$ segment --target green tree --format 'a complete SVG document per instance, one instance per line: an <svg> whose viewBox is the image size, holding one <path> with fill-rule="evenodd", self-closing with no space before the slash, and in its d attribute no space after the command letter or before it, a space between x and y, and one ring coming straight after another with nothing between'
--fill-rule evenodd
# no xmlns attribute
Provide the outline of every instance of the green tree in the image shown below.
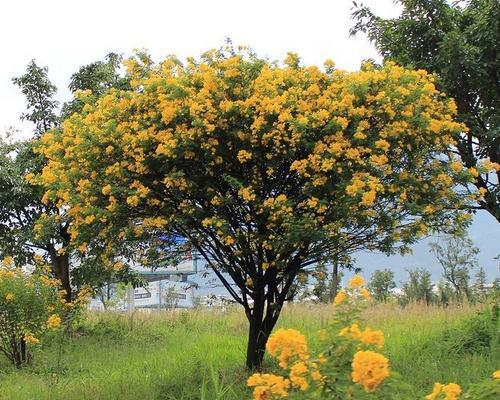
<svg viewBox="0 0 500 400"><path fill-rule="evenodd" d="M34 152L33 147L43 133L55 127L59 122L57 111L58 104L54 97L57 88L49 81L47 68L41 68L32 60L28 65L25 74L12 80L26 97L27 110L20 118L34 123L34 139L26 141L13 141L8 139L0 139L0 220L0 256L12 256L19 265L34 264L33 258L38 252L50 262L55 276L60 280L67 295L67 300L71 300L71 287L69 273L69 253L60 251L69 245L68 223L61 220L61 211L56 201L47 202L42 201L43 193L41 186L27 182L26 176L40 173L45 165L44 157ZM35 225L42 217L49 222L43 232L36 230Z"/></svg>
<svg viewBox="0 0 500 400"><path fill-rule="evenodd" d="M59 120L57 113L58 102L54 99L57 89L48 78L48 67L39 67L33 59L27 66L26 73L19 77L13 79L13 81L20 89L26 100L26 105L27 111L21 115L22 119L32 122L35 126L34 131L35 136L38 137L54 127L58 124Z"/></svg>
<svg viewBox="0 0 500 400"><path fill-rule="evenodd" d="M452 120L453 104L435 89L428 75L389 64L382 67L366 64L357 72L337 71L329 61L324 72L318 68L301 66L297 55L289 55L284 66L240 52L209 51L198 60L189 59L185 65L172 56L156 66L137 57L126 61L132 90L111 90L99 100L85 92L79 96L85 103L81 113L73 114L61 127L43 136L41 152L51 160L39 179L47 186L47 198L63 197L73 217L71 231L73 243L91 254L95 248L106 247L111 255L134 240L149 242L162 237L165 250L175 249L175 239L169 248L165 241L180 234L203 257L233 297L244 309L249 322L247 368L261 367L266 343L297 276L310 266L366 247L390 253L434 229L454 230L454 222L465 222L453 206L460 201L452 189L458 177L443 153L459 125ZM140 261L148 266L147 252Z"/></svg>
<svg viewBox="0 0 500 400"><path fill-rule="evenodd" d="M477 298L481 300L483 300L486 296L488 292L486 273L483 267L481 266L477 272L475 276L476 279L474 285L474 293Z"/></svg>
<svg viewBox="0 0 500 400"><path fill-rule="evenodd" d="M470 289L469 285L470 275L470 271L477 266L477 256L479 249L475 247L473 241L465 235L455 236L450 235L444 237L444 239L438 242L432 242L429 244L431 253L435 255L443 269L443 277L453 288L458 299L462 299L464 295L470 298Z"/></svg>
<svg viewBox="0 0 500 400"><path fill-rule="evenodd" d="M437 300L442 307L447 307L450 303L452 300L456 299L456 295L454 290L449 283L449 282L442 280L441 279L437 286Z"/></svg>
<svg viewBox="0 0 500 400"><path fill-rule="evenodd" d="M34 264L34 256L38 254L51 264L53 275L62 282L62 286L66 293L66 300L72 300L72 285L80 287L88 283L95 287L111 280L125 279L129 272L126 268L119 271L105 271L99 266L99 260L94 259L78 260L79 267L71 270L70 259L76 259L77 254L71 246L69 233L70 219L62 205L62 199L57 196L50 200L43 197L44 191L40 185L27 179L42 172L46 165L46 158L34 152L33 148L39 145L39 141L42 134L60 125L70 113L81 109L77 99L64 105L62 115L58 116L58 103L54 98L57 90L48 77L48 69L39 67L33 59L28 65L25 74L12 80L25 96L27 110L20 118L34 123L34 134L32 139L25 141L15 141L10 137L0 138L0 258L11 255L19 265ZM126 86L126 79L118 76L120 57L110 53L104 62L96 62L80 68L71 78L70 90L74 91L87 89L96 90L95 97L103 94L106 89L116 84L118 87Z"/></svg>
<svg viewBox="0 0 500 400"><path fill-rule="evenodd" d="M331 303L340 289L341 287L341 280L345 270L352 271L357 274L362 270L354 266L355 261L351 256L345 255L335 256L331 263L324 262L320 263L316 266L311 274L314 279L314 285L311 293L322 303Z"/></svg>
<svg viewBox="0 0 500 400"><path fill-rule="evenodd" d="M382 56L387 60L392 60L402 65L423 69L438 74L438 86L457 101L459 119L467 125L468 129L456 134L457 145L452 148L460 157L463 164L474 177L474 184L479 192L478 206L486 210L500 222L500 137L499 124L500 120L499 107L500 82L499 78L500 64L500 8L498 0L473 0L450 2L443 0L397 0L404 10L398 18L386 19L377 16L366 6L355 4L353 15L355 23L350 33L364 32L375 45Z"/></svg>
<svg viewBox="0 0 500 400"><path fill-rule="evenodd" d="M391 293L391 290L395 288L396 284L394 280L394 271L387 269L382 270L375 270L372 275L369 283L368 288L372 294L375 299L382 302L386 302Z"/></svg>
<svg viewBox="0 0 500 400"><path fill-rule="evenodd" d="M69 89L74 94L80 91L84 91L89 90L93 96L99 97L105 94L111 88L129 89L130 85L129 80L119 73L122 61L122 56L115 53L109 53L103 61L96 61L79 68L79 70L70 77ZM65 103L62 108L61 114L63 119L69 117L72 113L81 111L84 104L78 98L74 98L70 101Z"/></svg>
<svg viewBox="0 0 500 400"><path fill-rule="evenodd" d="M428 305L432 303L434 299L433 289L433 285L431 281L431 276L430 272L422 268L417 268L413 270L406 270L409 274L409 279L403 284L402 289L403 295L401 300L403 304L407 304L411 302L424 302Z"/></svg>

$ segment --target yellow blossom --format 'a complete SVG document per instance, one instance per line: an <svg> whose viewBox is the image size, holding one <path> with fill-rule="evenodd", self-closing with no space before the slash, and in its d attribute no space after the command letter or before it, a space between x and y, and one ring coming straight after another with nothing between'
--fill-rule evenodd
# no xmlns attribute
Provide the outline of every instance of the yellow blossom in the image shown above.
<svg viewBox="0 0 500 400"><path fill-rule="evenodd" d="M284 369L287 369L290 361L295 360L306 361L309 357L307 342L305 336L296 330L292 329L278 329L275 333L270 336L266 348L269 354L277 358L280 366Z"/></svg>
<svg viewBox="0 0 500 400"><path fill-rule="evenodd" d="M28 344L33 344L31 345L38 344L40 342L38 338L37 338L33 335L28 333L24 335L24 341Z"/></svg>
<svg viewBox="0 0 500 400"><path fill-rule="evenodd" d="M443 394L444 392L446 396L444 400L456 400L462 391L460 386L458 384L454 383L450 383L442 387Z"/></svg>
<svg viewBox="0 0 500 400"><path fill-rule="evenodd" d="M246 201L252 201L256 199L256 197L255 195L249 187L243 187L245 188L241 188L239 191L240 196Z"/></svg>
<svg viewBox="0 0 500 400"><path fill-rule="evenodd" d="M244 163L248 161L252 158L252 154L249 152L245 150L240 150L237 155L237 157L240 163Z"/></svg>
<svg viewBox="0 0 500 400"><path fill-rule="evenodd" d="M436 382L434 385L432 393L431 393L424 398L427 400L433 400L437 399L437 398L441 392L443 385L440 383Z"/></svg>
<svg viewBox="0 0 500 400"><path fill-rule="evenodd" d="M389 376L389 366L388 359L381 354L371 351L358 351L354 356L352 363L352 378L353 382L361 384L364 388L366 392L372 392L381 384L383 380Z"/></svg>
<svg viewBox="0 0 500 400"><path fill-rule="evenodd" d="M462 391L460 386L455 383L450 383L446 385L436 382L433 389L432 393L431 393L424 398L427 400L434 400L438 399L438 398L441 393L445 394L444 400L457 400L459 395Z"/></svg>
<svg viewBox="0 0 500 400"><path fill-rule="evenodd" d="M348 288L352 289L359 288L365 285L365 282L363 278L359 275L356 275L350 279L348 283Z"/></svg>
<svg viewBox="0 0 500 400"><path fill-rule="evenodd" d="M305 362L299 361L293 365L290 371L290 382L295 386L299 387L303 392L309 388L309 383L305 377L308 372L308 367Z"/></svg>
<svg viewBox="0 0 500 400"><path fill-rule="evenodd" d="M336 305L338 305L342 303L347 299L347 295L345 291L343 290L342 290L338 292L334 299L333 303Z"/></svg>
<svg viewBox="0 0 500 400"><path fill-rule="evenodd" d="M254 374L248 378L247 383L248 387L255 387L253 394L254 400L269 400L277 397L279 398L288 397L288 389L290 386L290 381L280 376L275 375L271 374Z"/></svg>
<svg viewBox="0 0 500 400"><path fill-rule="evenodd" d="M61 319L58 315L54 314L50 316L47 321L47 328L50 329L57 329L61 324Z"/></svg>

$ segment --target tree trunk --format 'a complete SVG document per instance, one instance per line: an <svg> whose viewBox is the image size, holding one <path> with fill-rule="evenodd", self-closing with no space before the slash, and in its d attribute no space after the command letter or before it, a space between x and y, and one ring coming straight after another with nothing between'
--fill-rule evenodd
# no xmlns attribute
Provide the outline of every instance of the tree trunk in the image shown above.
<svg viewBox="0 0 500 400"><path fill-rule="evenodd" d="M58 254L56 250L52 249L50 253L53 271L57 279L61 280L62 287L65 291L65 301L70 302L72 298L72 290L70 281L69 264L69 255L66 253Z"/></svg>
<svg viewBox="0 0 500 400"><path fill-rule="evenodd" d="M26 343L24 338L17 339L13 337L11 340L12 357L11 360L16 367L19 368L25 363L28 361Z"/></svg>
<svg viewBox="0 0 500 400"><path fill-rule="evenodd" d="M27 354L26 343L23 337L22 339L21 337L19 345L20 351L20 360L23 364L27 362Z"/></svg>
<svg viewBox="0 0 500 400"><path fill-rule="evenodd" d="M331 279L330 284L330 302L332 302L336 296L337 295L340 281L339 272L339 265L337 257L335 257L333 261L333 266Z"/></svg>
<svg viewBox="0 0 500 400"><path fill-rule="evenodd" d="M268 306L266 314L264 317L264 307L254 308L251 316L247 312L247 316L249 323L249 330L246 359L246 366L248 370L261 370L267 342L270 335L278 319L282 305L275 308Z"/></svg>

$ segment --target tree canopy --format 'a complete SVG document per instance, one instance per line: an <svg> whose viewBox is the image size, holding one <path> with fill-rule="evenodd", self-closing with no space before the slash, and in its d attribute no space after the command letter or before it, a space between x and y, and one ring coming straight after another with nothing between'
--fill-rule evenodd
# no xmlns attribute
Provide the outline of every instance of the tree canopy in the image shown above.
<svg viewBox="0 0 500 400"><path fill-rule="evenodd" d="M382 67L367 63L357 72L337 71L331 62L326 62L324 70L314 66L301 66L297 55L290 54L283 64L261 59L250 52L234 51L209 51L199 59L188 59L185 65L173 56L156 65L143 55L126 61L132 90L111 89L100 98L85 90L78 95L85 104L80 112L69 116L60 127L42 136L41 152L50 160L38 178L47 188L46 199L61 198L72 218L71 239L87 254L104 247L111 253L127 242L181 235L203 256L238 303L244 305L250 326L247 366L260 366L266 342L299 271L318 262L363 248L390 252L414 242L415 238L435 229L452 230L455 222L465 222L455 207L463 202L453 190L455 182L471 178L447 150L463 126L453 120L456 105L435 88L434 77L423 70L412 71L388 62ZM102 263L112 262L103 256Z"/></svg>
<svg viewBox="0 0 500 400"><path fill-rule="evenodd" d="M500 120L499 107L500 82L499 78L500 64L500 8L498 0L476 0L458 1L451 4L445 0L398 0L404 10L398 18L385 19L377 16L366 6L356 4L353 16L355 23L350 33L365 32L384 58L412 68L421 68L438 75L437 86L456 100L458 111L458 119L468 127L455 134L456 141L451 150L461 157L464 167L468 168L475 176L474 183L479 195L477 202L479 207L485 209L500 222L500 137L499 124Z"/></svg>

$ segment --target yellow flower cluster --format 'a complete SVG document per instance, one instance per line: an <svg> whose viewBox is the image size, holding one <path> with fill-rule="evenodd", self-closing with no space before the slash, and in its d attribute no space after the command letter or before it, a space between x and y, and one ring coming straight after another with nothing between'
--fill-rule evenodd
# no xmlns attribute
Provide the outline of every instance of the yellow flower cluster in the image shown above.
<svg viewBox="0 0 500 400"><path fill-rule="evenodd" d="M340 290L335 297L333 302L334 302L335 305L339 305L346 301L348 297L345 291L344 290Z"/></svg>
<svg viewBox="0 0 500 400"><path fill-rule="evenodd" d="M365 285L365 282L363 278L359 275L355 275L354 277L349 280L348 284L348 288L353 289L359 288Z"/></svg>
<svg viewBox="0 0 500 400"><path fill-rule="evenodd" d="M383 380L389 376L389 363L387 358L380 354L372 351L358 351L354 356L352 363L352 378L353 382L360 383L364 388L366 392L372 392L381 384Z"/></svg>
<svg viewBox="0 0 500 400"><path fill-rule="evenodd" d="M34 345L39 343L40 342L39 339L34 336L34 335L28 333L24 335L24 341L28 344Z"/></svg>
<svg viewBox="0 0 500 400"><path fill-rule="evenodd" d="M425 397L426 400L437 400L441 393L445 395L444 400L456 400L462 391L460 386L455 383L450 383L446 385L436 382L433 389L433 392Z"/></svg>
<svg viewBox="0 0 500 400"><path fill-rule="evenodd" d="M364 279L360 275L356 275L348 281L347 290L343 289L338 292L333 301L334 304L338 306L346 302L351 298L357 298L360 296L363 298L368 300L371 299L371 295L367 289L363 287L365 283Z"/></svg>
<svg viewBox="0 0 500 400"><path fill-rule="evenodd" d="M271 400L275 398L280 398L287 397L288 393L288 389L290 386L290 381L280 376L269 374L254 374L248 378L247 383L248 387L254 387L253 396L255 400Z"/></svg>
<svg viewBox="0 0 500 400"><path fill-rule="evenodd" d="M53 314L48 318L47 323L47 328L50 329L56 329L60 327L62 321L60 317L58 315L54 314Z"/></svg>
<svg viewBox="0 0 500 400"><path fill-rule="evenodd" d="M373 330L368 327L363 330L360 329L358 324L355 323L348 327L343 328L339 333L340 336L347 337L359 341L364 344L370 345L374 345L378 348L382 348L384 345L384 336L382 331L378 330Z"/></svg>
<svg viewBox="0 0 500 400"><path fill-rule="evenodd" d="M266 348L269 354L277 358L280 366L284 369L289 368L290 361L307 361L310 357L309 355L306 337L298 331L293 329L278 329L269 339L267 343Z"/></svg>

